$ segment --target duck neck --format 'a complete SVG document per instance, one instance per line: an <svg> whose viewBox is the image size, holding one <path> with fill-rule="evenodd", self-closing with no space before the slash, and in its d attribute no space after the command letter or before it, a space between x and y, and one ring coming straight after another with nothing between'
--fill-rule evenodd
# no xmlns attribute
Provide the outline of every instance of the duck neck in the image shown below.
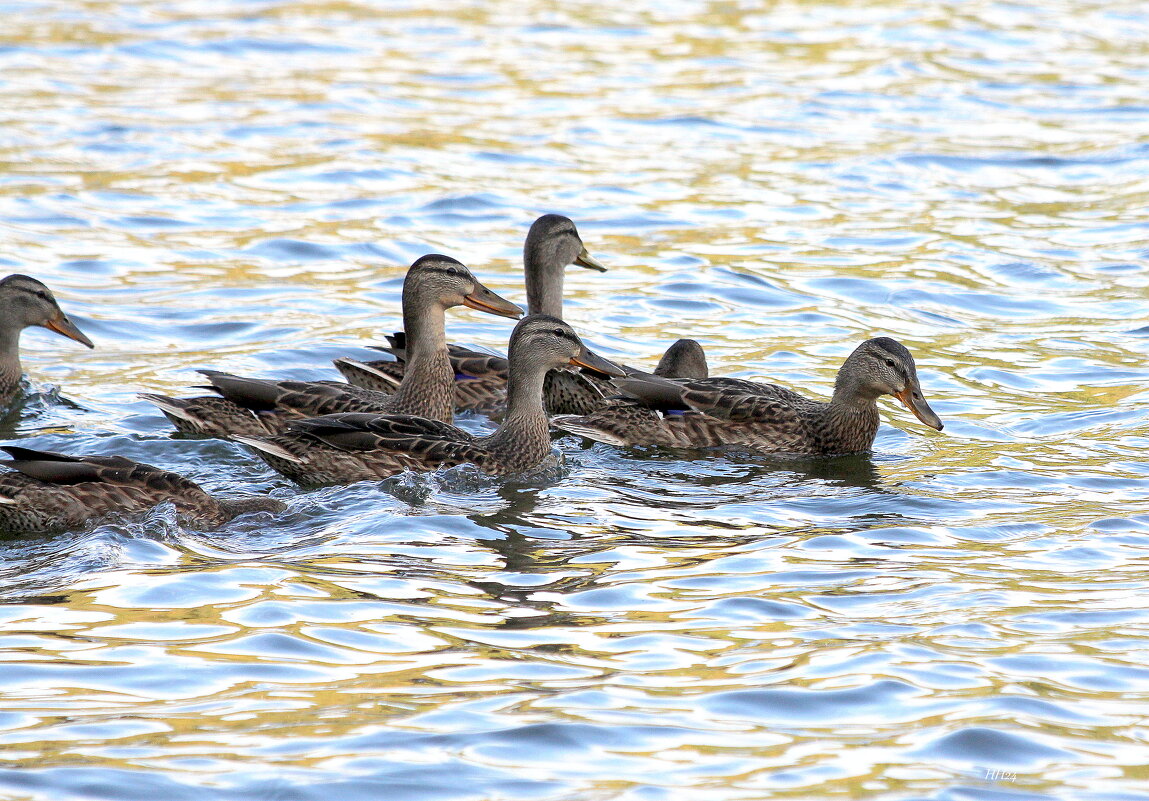
<svg viewBox="0 0 1149 801"><path fill-rule="evenodd" d="M528 314L545 314L561 319L563 310L563 289L565 265L555 265L536 251L531 242L524 246L523 260L528 309Z"/></svg>
<svg viewBox="0 0 1149 801"><path fill-rule="evenodd" d="M523 470L533 467L543 460L551 451L549 420L543 406L542 392L547 367L538 365L525 365L512 362L510 366L507 394L507 411L499 428L485 440L487 447L499 457L501 461L513 470Z"/></svg>
<svg viewBox="0 0 1149 801"><path fill-rule="evenodd" d="M832 400L826 405L822 419L823 441L827 453L855 453L871 450L880 421L876 402L878 396L865 390L852 374L843 369L839 374Z"/></svg>
<svg viewBox="0 0 1149 801"><path fill-rule="evenodd" d="M19 357L19 341L22 328L0 327L0 402L6 400L18 388L22 373L22 369Z"/></svg>
<svg viewBox="0 0 1149 801"><path fill-rule="evenodd" d="M445 331L445 310L440 303L419 303L417 298L405 299L403 316L406 339L405 367L403 378L390 403L389 412L396 414L411 414L450 423L453 419L454 397L454 373L449 360Z"/></svg>

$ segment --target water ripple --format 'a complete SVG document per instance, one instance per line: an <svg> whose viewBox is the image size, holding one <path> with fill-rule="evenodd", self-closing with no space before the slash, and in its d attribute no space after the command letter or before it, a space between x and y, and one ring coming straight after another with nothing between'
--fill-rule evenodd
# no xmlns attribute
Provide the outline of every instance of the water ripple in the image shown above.
<svg viewBox="0 0 1149 801"><path fill-rule="evenodd" d="M65 452L118 453L180 471L216 492L269 492L289 504L283 514L247 516L210 533L181 528L170 507L52 537L4 536L0 558L1 794L38 799L473 799L1052 798L1143 799L1147 501L1145 222L1144 10L1132 3L892 5L639 3L490 6L175 3L113 4L4 3L0 212L6 269L41 276L99 348L89 352L41 330L23 336L30 396L0 415L3 438ZM862 338L891 335L909 346L945 431L928 431L889 401L872 457L803 460L591 446L561 436L562 469L510 483L460 470L302 493L233 443L178 438L136 391L185 392L205 366L268 377L335 378L332 357L378 355L363 347L398 327L403 268L426 251L457 255L496 291L522 301L521 241L530 220L548 210L570 215L608 274L568 271L566 317L604 354L648 368L676 336L699 338L716 374L764 378L825 398L841 361ZM502 351L510 328L464 310L449 317L452 340Z"/></svg>

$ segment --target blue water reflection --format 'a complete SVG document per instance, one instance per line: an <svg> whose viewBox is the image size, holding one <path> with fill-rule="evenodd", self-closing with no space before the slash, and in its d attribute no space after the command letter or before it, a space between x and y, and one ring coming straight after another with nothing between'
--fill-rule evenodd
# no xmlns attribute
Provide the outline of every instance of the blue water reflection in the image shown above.
<svg viewBox="0 0 1149 801"><path fill-rule="evenodd" d="M872 5L675 3L430 6L362 3L177 3L4 4L0 210L6 271L40 276L99 349L85 352L48 334L25 334L26 401L0 414L0 436L32 447L124 455L180 471L216 492L267 492L288 503L284 513L246 516L213 533L181 528L170 507L64 534L0 538L1 795L40 799L722 799L803 798L1144 799L1147 447L1144 181L1149 174L1142 46L1149 24L1134 3ZM366 347L397 327L403 267L427 251L457 255L496 291L521 300L521 236L543 211L570 214L608 274L569 273L566 317L607 356L647 366L675 336L702 340L716 374L769 378L824 398L846 353L867 336L893 335L910 347L944 432L927 431L891 401L872 456L817 460L611 448L558 437L564 466L541 476L498 482L464 469L302 493L233 443L178 438L136 391L185 392L202 367L303 379L336 377L331 358L377 356ZM466 311L449 319L452 340L502 350L509 328Z"/></svg>

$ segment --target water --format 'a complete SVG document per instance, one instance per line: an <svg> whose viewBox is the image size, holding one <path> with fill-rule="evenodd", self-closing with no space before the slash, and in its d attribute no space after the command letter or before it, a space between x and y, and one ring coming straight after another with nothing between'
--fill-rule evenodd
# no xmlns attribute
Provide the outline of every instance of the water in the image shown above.
<svg viewBox="0 0 1149 801"><path fill-rule="evenodd" d="M78 453L120 453L181 471L217 491L268 491L290 503L287 512L205 533L178 527L170 509L65 535L5 538L0 553L0 797L18 799L687 799L1147 799L1149 434L1146 192L1149 188L1144 9L1134 2L868 4L691 2L609 4L245 2L59 2L7 2L0 62L2 269L40 276L99 347L91 352L44 331L25 334L25 366L41 395L1 423L3 438ZM464 472L300 493L235 444L169 438L169 427L135 392L185 393L200 366L266 376L336 377L329 363L395 328L403 267L429 250L458 256L497 292L522 300L519 252L528 223L545 210L569 214L609 274L569 270L567 317L605 355L644 365L681 334L704 341L716 374L765 377L825 397L839 362L862 338L890 334L914 351L927 397L948 425L934 433L888 401L873 457L809 462L619 450L563 438L563 474L505 483ZM453 340L503 348L511 323L461 310L449 319Z"/></svg>

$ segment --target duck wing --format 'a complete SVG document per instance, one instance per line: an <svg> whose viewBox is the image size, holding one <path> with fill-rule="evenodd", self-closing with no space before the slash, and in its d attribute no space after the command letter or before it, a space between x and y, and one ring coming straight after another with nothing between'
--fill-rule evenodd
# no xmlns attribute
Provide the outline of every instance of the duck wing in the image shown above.
<svg viewBox="0 0 1149 801"><path fill-rule="evenodd" d="M726 445L744 445L771 452L805 451L810 435L807 417L817 403L782 387L730 378L686 379L675 380L643 374L613 379L624 398L613 400L591 414L579 417L558 417L552 422L556 427L604 443L620 445L649 445L669 447L712 447Z"/></svg>
<svg viewBox="0 0 1149 801"><path fill-rule="evenodd" d="M3 446L12 459L0 461L17 472L0 476L0 526L36 530L74 527L107 514L142 511L165 501L173 502L182 518L197 526L210 527L218 526L243 510L261 508L269 510L276 508L275 502L263 498L264 503L247 506L224 505L194 482L176 473L118 456L74 456L13 446Z"/></svg>
<svg viewBox="0 0 1149 801"><path fill-rule="evenodd" d="M277 471L301 484L328 484L380 479L410 469L424 471L487 458L487 453L471 434L447 423L409 415L378 415L358 413L345 413L291 421L280 435L269 437L235 437L250 446Z"/></svg>

